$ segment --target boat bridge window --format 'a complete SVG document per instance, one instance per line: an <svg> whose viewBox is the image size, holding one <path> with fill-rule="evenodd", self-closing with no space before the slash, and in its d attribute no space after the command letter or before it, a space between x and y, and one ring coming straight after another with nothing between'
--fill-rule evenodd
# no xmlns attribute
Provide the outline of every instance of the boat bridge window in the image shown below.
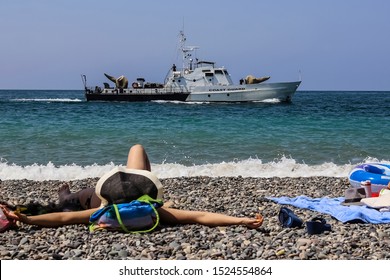
<svg viewBox="0 0 390 280"><path fill-rule="evenodd" d="M214 62L206 61L200 61L196 63L198 67L200 67L204 65L212 65L213 68L215 63Z"/></svg>
<svg viewBox="0 0 390 280"><path fill-rule="evenodd" d="M209 77L214 75L214 74L210 72L204 74L206 75L204 76Z"/></svg>

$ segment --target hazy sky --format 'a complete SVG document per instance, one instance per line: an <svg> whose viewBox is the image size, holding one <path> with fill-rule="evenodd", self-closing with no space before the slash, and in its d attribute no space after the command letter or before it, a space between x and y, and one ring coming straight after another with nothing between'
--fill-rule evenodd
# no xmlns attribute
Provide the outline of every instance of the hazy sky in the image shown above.
<svg viewBox="0 0 390 280"><path fill-rule="evenodd" d="M199 59L215 61L218 66L226 66L235 82L249 74L257 76L271 76L270 82L298 80L301 72L302 82L300 90L390 90L390 0L267 0L244 0L236 1L228 0L160 1L144 0L140 1L124 0L0 0L0 89L82 89L81 73L87 75L89 86L101 85L106 81L103 72L115 76L124 75L131 81L138 77L142 77L151 82L163 82L169 68L174 63L181 63L177 54L178 32L184 27L188 44L200 46L197 55Z"/></svg>

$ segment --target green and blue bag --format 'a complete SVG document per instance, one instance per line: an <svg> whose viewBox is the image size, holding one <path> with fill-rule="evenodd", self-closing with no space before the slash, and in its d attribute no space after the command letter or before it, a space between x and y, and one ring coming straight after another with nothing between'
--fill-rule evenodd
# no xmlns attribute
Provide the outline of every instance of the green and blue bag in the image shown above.
<svg viewBox="0 0 390 280"><path fill-rule="evenodd" d="M129 169L121 167L116 167L101 177L97 183L95 190L96 194L102 200L101 208L92 214L90 218L90 231L103 230L103 229L121 231L130 233L139 232L149 232L156 228L159 223L159 217L157 209L163 205L162 199L163 195L163 187L161 183L155 175L149 171L145 170Z"/></svg>
<svg viewBox="0 0 390 280"><path fill-rule="evenodd" d="M140 233L152 231L159 225L159 215L157 209L161 207L163 204L162 200L152 198L148 195L144 195L139 198L128 203L112 204L99 209L91 215L89 228L91 232L98 230L122 231L128 233Z"/></svg>

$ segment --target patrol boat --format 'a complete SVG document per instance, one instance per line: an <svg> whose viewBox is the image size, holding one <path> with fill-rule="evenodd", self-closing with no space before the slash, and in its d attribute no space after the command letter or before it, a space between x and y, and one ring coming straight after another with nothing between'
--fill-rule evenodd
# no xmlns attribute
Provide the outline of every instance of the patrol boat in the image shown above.
<svg viewBox="0 0 390 280"><path fill-rule="evenodd" d="M241 79L239 84L234 84L230 75L225 67L217 67L215 62L193 59L192 55L198 47L194 46L185 46L186 38L182 30L179 35L180 39L180 50L182 54L183 67L179 68L174 64L170 69L163 83L146 82L144 78L138 78L129 86L128 80L124 75L116 78L107 74L103 74L115 85L111 87L109 83L103 83L103 88L96 86L94 88L87 87L87 79L85 75L81 75L85 91L85 96L87 101L130 101L134 102L162 100L169 101L196 102L253 102L274 99L284 102L290 102L301 82L301 81L268 83L269 76L257 78L251 75Z"/></svg>

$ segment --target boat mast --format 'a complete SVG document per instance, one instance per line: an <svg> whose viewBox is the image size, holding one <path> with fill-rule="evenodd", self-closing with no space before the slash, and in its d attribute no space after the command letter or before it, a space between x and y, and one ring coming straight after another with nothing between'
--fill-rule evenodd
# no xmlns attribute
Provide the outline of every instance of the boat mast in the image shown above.
<svg viewBox="0 0 390 280"><path fill-rule="evenodd" d="M192 58L192 52L197 49L199 49L199 47L197 46L186 46L186 37L184 33L184 30L181 30L179 34L180 38L180 49L182 53L182 64L183 62L182 68L185 69L188 67L190 71L191 69L192 71L192 63L193 59Z"/></svg>

